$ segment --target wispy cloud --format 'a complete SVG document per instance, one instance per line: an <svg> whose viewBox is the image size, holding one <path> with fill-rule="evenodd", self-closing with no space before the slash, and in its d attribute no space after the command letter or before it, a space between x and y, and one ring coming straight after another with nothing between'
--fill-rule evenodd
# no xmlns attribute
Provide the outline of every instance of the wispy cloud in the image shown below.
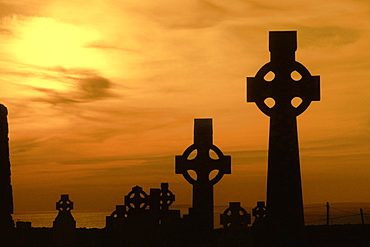
<svg viewBox="0 0 370 247"><path fill-rule="evenodd" d="M89 48L107 50L116 50L125 52L136 53L141 52L138 50L132 49L120 47L119 45L113 44L105 43L102 41L93 41L95 42L90 42L85 45L84 47Z"/></svg>
<svg viewBox="0 0 370 247"><path fill-rule="evenodd" d="M4 28L0 28L0 35L13 35L13 32L9 29Z"/></svg>
<svg viewBox="0 0 370 247"><path fill-rule="evenodd" d="M99 75L97 72L84 69L67 69L60 67L55 68L47 68L42 72L41 76L50 80L58 81L68 86L68 89L59 91L55 89L30 86L33 90L39 91L45 96L33 98L33 101L40 102L44 102L52 104L67 104L89 102L118 96L110 91L114 84L110 80Z"/></svg>
<svg viewBox="0 0 370 247"><path fill-rule="evenodd" d="M338 47L346 45L351 44L361 39L361 34L365 31L355 27L330 26L325 26L319 25L321 26L303 26L297 27L302 30L302 34L299 39L303 41L300 44L303 48L307 46L314 47Z"/></svg>

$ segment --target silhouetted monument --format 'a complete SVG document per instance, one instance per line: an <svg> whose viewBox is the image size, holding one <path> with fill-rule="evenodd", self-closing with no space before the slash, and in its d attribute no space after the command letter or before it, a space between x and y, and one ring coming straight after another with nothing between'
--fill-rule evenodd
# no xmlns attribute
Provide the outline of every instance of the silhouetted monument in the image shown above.
<svg viewBox="0 0 370 247"><path fill-rule="evenodd" d="M128 211L127 223L125 229L125 234L130 245L135 246L143 246L147 245L149 240L148 236L153 229L151 226L152 224L149 213L148 208L150 204L150 196L139 186L135 186L124 198L124 202L127 207Z"/></svg>
<svg viewBox="0 0 370 247"><path fill-rule="evenodd" d="M267 202L267 214L266 219L270 228L271 233L277 238L295 235L299 237L304 225L304 219L300 169L297 127L296 117L305 111L312 101L316 101L320 100L320 89L319 76L311 76L310 72L301 64L295 60L295 52L297 48L297 40L295 31L290 31L276 32L269 32L269 50L271 54L271 61L263 66L257 73L255 77L247 77L247 102L254 102L263 113L270 117L270 129L268 159ZM273 101L273 104L269 104L268 100ZM297 106L297 100L302 102Z"/></svg>
<svg viewBox="0 0 370 247"><path fill-rule="evenodd" d="M223 232L218 242L218 247L244 247L253 246L252 238L249 232L248 225L251 222L250 215L245 209L241 207L240 202L230 202L228 207L220 216L220 222L223 226Z"/></svg>
<svg viewBox="0 0 370 247"><path fill-rule="evenodd" d="M252 214L255 218L252 227L252 231L254 239L256 246L261 247L269 246L269 238L267 238L268 234L271 230L268 227L266 220L267 209L264 201L258 201L256 207L252 210Z"/></svg>
<svg viewBox="0 0 370 247"><path fill-rule="evenodd" d="M207 238L207 236L214 227L214 197L213 186L220 181L224 174L231 174L231 157L223 155L220 149L213 145L213 140L212 119L194 119L194 144L188 147L181 156L176 156L175 165L176 174L182 174L189 183L193 185L193 201L192 207L189 211L189 216L193 229ZM217 174L214 178L210 178L210 175L213 170L217 170ZM218 157L214 159L210 157L210 151L213 151ZM196 173L196 178L191 177L189 173L190 169ZM196 151L196 157L192 159L191 154Z"/></svg>
<svg viewBox="0 0 370 247"><path fill-rule="evenodd" d="M169 189L168 183L161 183L161 188L151 188L148 195L140 186L136 186L125 196L123 205L116 205L115 211L111 215L106 217L106 227L102 229L76 228L76 222L71 213L73 204L68 195L61 195L61 199L55 204L58 212L52 227L32 227L31 222L17 222L16 229L12 218L13 208L8 139L7 109L0 104L0 247L99 247L240 247L291 247L311 246L320 247L333 246L337 247L360 246L370 246L370 225L364 223L364 214L361 208L362 225L306 226L304 230L306 240L302 241L304 221L296 117L307 109L311 102L320 100L319 77L310 75L309 71L302 65L295 61L295 52L297 47L296 32L270 32L270 42L271 61L262 67L255 76L247 79L247 101L256 103L262 112L270 117L270 126L267 193L267 203L260 201L253 210L254 222L250 229L250 214L237 202L232 202L219 218L224 229L214 229L214 211L213 186L220 181L224 174L231 174L231 156L226 156L213 144L212 119L194 119L194 143L187 148L181 156L176 156L175 174L181 174L193 187L193 199L189 214L181 218L179 210L171 210L170 207L175 200L175 196ZM296 98L302 100L298 104Z"/></svg>
<svg viewBox="0 0 370 247"><path fill-rule="evenodd" d="M163 237L168 229L167 227L171 228L175 224L179 222L180 218L180 210L170 210L169 208L175 200L175 196L169 189L168 183L161 183L161 188L151 188L149 196L140 186L135 186L124 198L124 205L117 205L115 210L111 215L106 217L106 228L109 232L110 236L110 240L107 246L162 246L164 242L169 241L167 237Z"/></svg>
<svg viewBox="0 0 370 247"><path fill-rule="evenodd" d="M170 206L172 205L175 200L175 196L169 189L169 184L167 183L161 183L160 200L160 204L162 212L163 211L168 211Z"/></svg>
<svg viewBox="0 0 370 247"><path fill-rule="evenodd" d="M13 210L13 202L11 180L11 175L9 153L9 148L8 127L7 116L8 112L6 107L0 103L0 243L6 241L10 234L14 228L14 222L12 218Z"/></svg>
<svg viewBox="0 0 370 247"><path fill-rule="evenodd" d="M75 246L76 242L76 222L73 217L71 211L73 208L73 202L69 198L69 194L61 195L61 199L56 203L56 209L58 210L58 214L53 223L53 242L55 247L70 246Z"/></svg>
<svg viewBox="0 0 370 247"><path fill-rule="evenodd" d="M255 218L254 223L253 221L253 226L256 227L261 226L266 224L266 214L267 208L266 210L265 202L263 201L259 201L258 203L257 201L257 206L253 209L252 214Z"/></svg>

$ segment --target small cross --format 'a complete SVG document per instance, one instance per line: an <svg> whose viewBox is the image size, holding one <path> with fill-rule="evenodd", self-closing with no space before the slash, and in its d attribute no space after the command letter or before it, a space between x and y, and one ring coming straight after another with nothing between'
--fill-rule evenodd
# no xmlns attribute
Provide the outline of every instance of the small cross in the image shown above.
<svg viewBox="0 0 370 247"><path fill-rule="evenodd" d="M61 195L61 199L56 203L56 209L60 212L68 212L73 209L73 203L70 199L69 201L69 195L67 194L63 195Z"/></svg>
<svg viewBox="0 0 370 247"><path fill-rule="evenodd" d="M258 203L257 201L257 206L253 209L252 213L254 217L259 218L265 218L266 216L266 209L265 202L263 201L259 201Z"/></svg>
<svg viewBox="0 0 370 247"><path fill-rule="evenodd" d="M161 209L164 210L168 210L170 205L175 201L175 195L169 190L169 186L168 183L161 183L160 201Z"/></svg>
<svg viewBox="0 0 370 247"><path fill-rule="evenodd" d="M220 222L224 227L225 228L235 228L243 226L247 226L251 222L250 218L250 214L243 208L240 206L240 202L230 202L229 204L229 208L225 210L223 214L220 215Z"/></svg>
<svg viewBox="0 0 370 247"><path fill-rule="evenodd" d="M129 194L125 196L125 204L129 209L140 210L144 210L148 205L148 195L141 189L143 188L139 186L135 186Z"/></svg>

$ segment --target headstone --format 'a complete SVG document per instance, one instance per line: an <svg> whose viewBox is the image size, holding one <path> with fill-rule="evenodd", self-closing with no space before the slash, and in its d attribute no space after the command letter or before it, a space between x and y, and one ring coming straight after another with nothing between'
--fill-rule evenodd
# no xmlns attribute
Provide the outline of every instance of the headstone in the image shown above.
<svg viewBox="0 0 370 247"><path fill-rule="evenodd" d="M265 202L263 201L259 201L258 203L257 201L257 206L253 209L252 214L255 218L254 223L253 221L253 226L260 226L265 224L266 214L267 208L266 210Z"/></svg>
<svg viewBox="0 0 370 247"><path fill-rule="evenodd" d="M138 186L134 186L136 187L133 187L131 192L127 195L124 198L125 205L128 207L128 211L129 215L137 213L142 212L148 207L149 199L148 195L143 191L142 187Z"/></svg>
<svg viewBox="0 0 370 247"><path fill-rule="evenodd" d="M251 223L250 215L245 209L241 207L240 202L230 202L229 204L229 208L226 209L220 216L220 220L221 226L222 224L225 229L227 228L231 229L235 228L240 228L244 226L246 226Z"/></svg>
<svg viewBox="0 0 370 247"><path fill-rule="evenodd" d="M188 212L192 227L196 232L203 234L207 239L207 236L214 227L214 197L213 186L220 181L224 174L231 174L231 157L223 154L220 149L213 144L213 140L212 119L194 119L194 143L187 148L181 156L176 156L175 166L176 174L182 174L187 181L193 186L193 195L192 210ZM217 170L217 174L214 178L210 178L210 175L213 170ZM196 174L196 178L191 177L188 171L194 171ZM210 158L210 152L213 151L217 156L217 158ZM192 159L191 154L196 151L196 157Z"/></svg>
<svg viewBox="0 0 370 247"><path fill-rule="evenodd" d="M116 205L116 209L111 215L106 217L106 235L105 242L102 246L113 247L119 247L128 246L130 235L130 227L128 224L128 211L126 205Z"/></svg>
<svg viewBox="0 0 370 247"><path fill-rule="evenodd" d="M172 210L168 208L174 203L175 199L175 195L169 189L169 184L167 183L161 183L160 198L160 215L161 224L163 225L177 223L180 221L180 210Z"/></svg>
<svg viewBox="0 0 370 247"><path fill-rule="evenodd" d="M236 247L242 247L253 246L252 238L249 232L248 226L251 222L250 215L245 209L241 207L240 202L230 202L228 207L220 216L220 222L223 226L223 232L218 242L217 247L227 247L231 246Z"/></svg>
<svg viewBox="0 0 370 247"><path fill-rule="evenodd" d="M267 209L264 201L258 201L256 207L252 210L252 214L255 218L252 226L252 230L254 241L257 247L258 246L270 246L271 244L269 243L270 239L271 236L269 235L270 231L267 224L266 219Z"/></svg>
<svg viewBox="0 0 370 247"><path fill-rule="evenodd" d="M32 227L32 222L21 221L17 221L16 224L16 228L19 230L30 230Z"/></svg>
<svg viewBox="0 0 370 247"><path fill-rule="evenodd" d="M127 211L127 207L124 205L116 205L116 209L110 216L106 216L106 229L112 230L115 229L122 229L126 219L127 219L128 215Z"/></svg>
<svg viewBox="0 0 370 247"><path fill-rule="evenodd" d="M148 235L150 231L151 223L151 218L149 214L148 209L150 201L150 198L144 190L139 186L135 186L124 198L124 205L128 207L127 227L127 231L125 234L132 246L143 246L147 245Z"/></svg>
<svg viewBox="0 0 370 247"><path fill-rule="evenodd" d="M269 32L269 48L271 55L271 61L266 64L257 72L256 77L247 77L247 102L254 102L263 113L270 117L270 128L268 162L267 197L267 211L266 220L271 228L270 232L279 238L281 234L300 236L304 225L303 201L302 196L299 153L296 117L305 111L312 101L316 101L320 100L320 89L319 76L312 76L308 70L301 64L296 61L295 56L295 52L297 48L297 40L295 31Z"/></svg>
<svg viewBox="0 0 370 247"><path fill-rule="evenodd" d="M61 195L61 199L56 203L56 209L58 210L58 214L53 223L53 242L55 247L72 246L76 246L76 222L72 216L71 211L73 208L73 202L69 198L69 194Z"/></svg>
<svg viewBox="0 0 370 247"><path fill-rule="evenodd" d="M175 196L169 189L169 184L167 183L161 183L160 199L160 203L161 209L162 211L166 211L170 209L169 208L173 203L175 200Z"/></svg>

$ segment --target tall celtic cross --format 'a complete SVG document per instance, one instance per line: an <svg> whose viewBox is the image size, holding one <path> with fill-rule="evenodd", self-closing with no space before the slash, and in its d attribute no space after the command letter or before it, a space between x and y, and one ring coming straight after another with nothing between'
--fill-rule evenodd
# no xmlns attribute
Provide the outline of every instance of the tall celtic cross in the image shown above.
<svg viewBox="0 0 370 247"><path fill-rule="evenodd" d="M312 76L308 70L301 64L295 60L295 52L297 49L297 44L296 31L275 31L269 33L269 50L271 54L271 61L260 68L255 77L247 77L247 102L255 102L259 109L265 114L270 117L270 131L269 140L268 163L267 196L267 211L266 220L270 226L282 232L291 233L301 230L304 225L304 220L299 153L296 117L305 111L312 101L320 101L320 87L319 76Z"/></svg>
<svg viewBox="0 0 370 247"><path fill-rule="evenodd" d="M193 185L193 207L190 214L191 219L195 225L195 227L207 231L213 229L214 215L213 216L214 199L213 186L220 181L224 174L231 174L231 157L223 154L219 148L213 145L212 130L212 119L194 119L194 144L188 147L181 156L176 156L176 164L175 166L176 174L182 174L189 183ZM210 157L210 151L213 151L218 157ZM191 170L196 173L196 177L192 177L189 172ZM212 179L211 172L216 169L217 173ZM191 154L196 152L196 156L193 158Z"/></svg>

